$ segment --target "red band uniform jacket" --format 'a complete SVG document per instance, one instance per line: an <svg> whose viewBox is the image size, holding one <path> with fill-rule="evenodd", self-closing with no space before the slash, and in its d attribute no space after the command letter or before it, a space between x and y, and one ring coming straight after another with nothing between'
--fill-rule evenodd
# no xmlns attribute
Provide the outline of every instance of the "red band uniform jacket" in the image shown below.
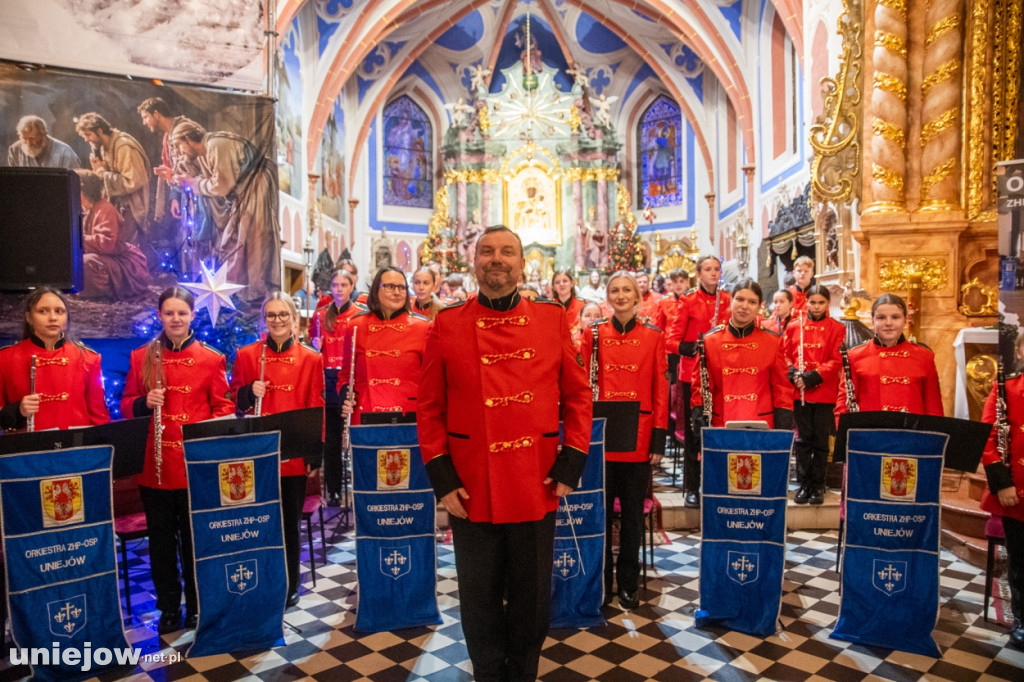
<svg viewBox="0 0 1024 682"><path fill-rule="evenodd" d="M640 412L636 451L628 452L605 452L606 461L633 462L647 462L651 455L664 455L668 417L668 395L667 364L664 347L664 335L657 327L642 323L636 317L623 327L615 317L594 323L598 331L598 388L601 401L640 401ZM593 355L593 327L589 327L583 335L584 368L590 368Z"/></svg>
<svg viewBox="0 0 1024 682"><path fill-rule="evenodd" d="M803 322L803 338L804 380L805 386L804 399L806 403L836 404L842 370L842 363L839 349L845 338L846 329L843 324L825 315L821 320L813 320L808 316ZM799 354L801 333L801 320L795 317L785 330L782 344L790 373L800 372ZM800 389L794 389L794 400L800 400Z"/></svg>
<svg viewBox="0 0 1024 682"><path fill-rule="evenodd" d="M897 343L890 347L882 346L876 339L868 341L848 351L848 355L856 398L860 411L900 411L937 416L944 414L938 377L933 352L924 346L907 341L901 336ZM845 380L845 375L841 380L835 411L837 416L848 411Z"/></svg>
<svg viewBox="0 0 1024 682"><path fill-rule="evenodd" d="M324 406L324 383L323 362L320 354L291 338L279 347L271 338L247 345L238 350L233 370L231 385L239 412L254 414L256 399L250 384L260 379L261 350L266 346L264 379L268 384L261 408L262 416L300 409ZM281 462L281 476L300 476L305 474L305 462L301 457Z"/></svg>
<svg viewBox="0 0 1024 682"><path fill-rule="evenodd" d="M108 423L110 419L105 402L100 355L92 350L64 339L60 339L53 350L47 350L40 339L33 337L0 350L0 428L11 430L27 428L27 420L20 412L20 400L31 393L30 368L32 355L36 356L36 393L40 395L40 407L35 416L34 430L63 429Z"/></svg>
<svg viewBox="0 0 1024 682"><path fill-rule="evenodd" d="M680 299L675 318L666 338L666 344L669 349L676 349L681 356L677 372L681 382L689 382L696 364L695 353L695 345L698 338L717 326L726 324L730 317L731 295L719 287L720 294L709 294L699 286L690 290Z"/></svg>
<svg viewBox="0 0 1024 682"><path fill-rule="evenodd" d="M1010 428L1010 450L1009 465L1004 464L997 449L997 431L993 429L982 456L982 465L984 466L989 486L982 496L981 505L982 509L996 516L1007 516L1024 523L1024 427L1024 376L1017 374L1006 379L1006 415ZM994 425L996 418L997 389L995 384L987 399L983 410L982 421ZM1013 507L1004 507L998 502L997 491L1010 487L1015 487L1019 502Z"/></svg>
<svg viewBox="0 0 1024 682"><path fill-rule="evenodd" d="M182 425L200 422L208 419L232 415L235 409L227 382L225 358L221 353L197 341L192 334L176 348L162 333L158 340L162 345L161 358L164 378L165 400L162 410L162 470L159 482L156 474L153 425L151 420L147 440L144 469L138 480L139 484L147 487L170 490L187 488L183 454ZM153 410L146 406L147 389L143 380L143 367L146 361L148 344L131 352L130 367L121 404L122 414L137 417L153 415Z"/></svg>
<svg viewBox="0 0 1024 682"><path fill-rule="evenodd" d="M739 331L731 325L719 326L704 336L704 341L712 403L712 415L711 426L720 427L731 421L763 421L774 428L774 409L793 410L793 388L787 377L787 368L779 336L751 324ZM691 375L692 389L691 404L694 413L702 410L703 402L700 390L700 363L695 361Z"/></svg>
<svg viewBox="0 0 1024 682"><path fill-rule="evenodd" d="M328 329L326 320L329 305L316 310L311 324L310 337L320 339L320 351L323 357L323 367L332 369L347 368L343 363L345 354L345 335L349 324L352 318L367 311L366 307L358 303L349 302L345 307L338 312L333 331Z"/></svg>
<svg viewBox="0 0 1024 682"><path fill-rule="evenodd" d="M401 311L388 320L383 320L375 314L367 312L353 318L346 333L345 354L342 366L344 370L338 375L339 395L344 397L349 381L348 369L351 362L352 334L356 331L355 380L356 405L352 417L352 424L360 424L363 412L417 412L417 397L425 343L430 321L422 316Z"/></svg>
<svg viewBox="0 0 1024 682"><path fill-rule="evenodd" d="M423 459L438 498L462 486L471 497L462 501L472 522L511 523L539 520L557 508L558 500L551 486L542 485L546 476L576 488L589 449L592 417L591 394L581 356L571 339L564 310L556 304L528 301L516 293L490 302L497 310L482 303L483 296L443 310L435 317L427 342L419 396L418 433ZM565 429L562 450L558 451L560 410Z"/></svg>

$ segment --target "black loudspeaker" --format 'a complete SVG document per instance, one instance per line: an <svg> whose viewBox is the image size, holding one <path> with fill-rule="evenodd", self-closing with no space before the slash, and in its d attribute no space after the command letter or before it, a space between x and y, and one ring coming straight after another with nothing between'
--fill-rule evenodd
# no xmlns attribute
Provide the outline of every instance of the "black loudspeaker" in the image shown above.
<svg viewBox="0 0 1024 682"><path fill-rule="evenodd" d="M49 285L65 291L79 291L83 284L83 243L79 177L74 171L54 168L28 168L0 167L0 290L23 292L42 285Z"/></svg>

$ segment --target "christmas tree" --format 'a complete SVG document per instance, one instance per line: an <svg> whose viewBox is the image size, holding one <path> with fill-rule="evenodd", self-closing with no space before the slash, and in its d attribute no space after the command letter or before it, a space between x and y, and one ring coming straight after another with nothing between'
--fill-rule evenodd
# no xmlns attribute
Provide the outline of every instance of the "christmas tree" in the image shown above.
<svg viewBox="0 0 1024 682"><path fill-rule="evenodd" d="M644 255L640 235L636 232L637 225L635 216L631 212L631 197L629 191L622 183L618 183L617 190L618 221L612 230L608 258L608 264L604 272L609 275L620 270L630 272L638 271L643 268Z"/></svg>
<svg viewBox="0 0 1024 682"><path fill-rule="evenodd" d="M435 202L436 210L429 223L428 234L422 250L423 262L434 262L438 264L445 275L454 272L463 272L468 271L468 264L462 257L459 246L461 239L458 234L458 230L453 220L449 218L447 190L442 188L435 194Z"/></svg>

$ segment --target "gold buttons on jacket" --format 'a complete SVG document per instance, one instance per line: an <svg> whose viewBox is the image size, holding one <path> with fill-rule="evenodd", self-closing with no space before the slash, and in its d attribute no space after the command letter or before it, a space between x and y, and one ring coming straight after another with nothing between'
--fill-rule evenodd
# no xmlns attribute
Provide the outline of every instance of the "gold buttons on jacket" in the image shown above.
<svg viewBox="0 0 1024 682"><path fill-rule="evenodd" d="M536 356L536 350L532 348L523 348L512 352L496 354L486 354L479 357L483 365L491 365L501 361L517 359L520 360L528 360Z"/></svg>
<svg viewBox="0 0 1024 682"><path fill-rule="evenodd" d="M489 329L495 327L508 325L509 326L517 326L521 327L529 325L530 320L529 316L524 316L506 317L481 317L476 320L476 326L482 329Z"/></svg>
<svg viewBox="0 0 1024 682"><path fill-rule="evenodd" d="M274 391L293 392L295 388L293 384L268 384L265 388L269 391ZM267 414L264 410L264 417Z"/></svg>
<svg viewBox="0 0 1024 682"><path fill-rule="evenodd" d="M63 402L69 400L69 395L66 391L58 394L39 394L40 403L57 402Z"/></svg>
<svg viewBox="0 0 1024 682"><path fill-rule="evenodd" d="M722 344L721 349L725 351L736 349L744 349L755 350L759 347L757 342L736 343L727 342Z"/></svg>
<svg viewBox="0 0 1024 682"><path fill-rule="evenodd" d="M190 394L193 388L189 385L184 385L182 386L165 386L165 390L170 393Z"/></svg>
<svg viewBox="0 0 1024 682"><path fill-rule="evenodd" d="M640 343L638 339L622 339L606 338L603 343L607 346L618 346L622 345L639 346Z"/></svg>
<svg viewBox="0 0 1024 682"><path fill-rule="evenodd" d="M892 376L882 375L880 378L881 383L884 385L894 384L909 385L910 383L910 378L905 376Z"/></svg>
<svg viewBox="0 0 1024 682"><path fill-rule="evenodd" d="M190 357L188 358L169 358L165 356L162 359L162 365L169 365L191 367L195 366L195 359Z"/></svg>
<svg viewBox="0 0 1024 682"><path fill-rule="evenodd" d="M295 365L295 358L290 356L284 357L270 356L264 359L266 363L281 363L289 365Z"/></svg>
<svg viewBox="0 0 1024 682"><path fill-rule="evenodd" d="M618 364L606 363L603 367L605 372L624 371L636 373L639 367L635 364Z"/></svg>
<svg viewBox="0 0 1024 682"><path fill-rule="evenodd" d="M178 413L180 414L163 413L162 416L163 420L172 422L185 423L189 422L190 416L188 413Z"/></svg>
<svg viewBox="0 0 1024 682"><path fill-rule="evenodd" d="M401 351L397 349L379 350L368 349L365 354L368 358L372 358L380 356L396 358L400 356Z"/></svg>
<svg viewBox="0 0 1024 682"><path fill-rule="evenodd" d="M722 369L723 375L728 376L735 374L743 374L754 375L758 374L759 370L757 367L743 367L739 368L731 367L725 367Z"/></svg>
<svg viewBox="0 0 1024 682"><path fill-rule="evenodd" d="M888 405L882 405L882 411L903 412L907 412L909 411L906 406Z"/></svg>
<svg viewBox="0 0 1024 682"><path fill-rule="evenodd" d="M67 357L53 358L41 358L36 355L36 367L39 368L49 366L66 366L70 363Z"/></svg>
<svg viewBox="0 0 1024 682"><path fill-rule="evenodd" d="M406 331L406 324L402 323L389 324L385 323L386 324L369 324L368 327L370 332L377 332L387 330L392 330L402 332Z"/></svg>
<svg viewBox="0 0 1024 682"><path fill-rule="evenodd" d="M502 441L489 444L489 450L491 453L506 452L516 449L533 446L533 437L525 436L527 437L520 437L513 441Z"/></svg>
<svg viewBox="0 0 1024 682"><path fill-rule="evenodd" d="M511 396L486 398L484 404L488 407L502 407L507 406L512 403L517 403L528 404L532 402L533 398L533 394L529 391L525 391Z"/></svg>
<svg viewBox="0 0 1024 682"><path fill-rule="evenodd" d="M910 355L909 351L904 350L900 351L883 351L879 352L879 358L888 358L892 357L901 358L908 358Z"/></svg>
<svg viewBox="0 0 1024 682"><path fill-rule="evenodd" d="M605 399L612 400L612 399L623 398L633 399L637 398L637 393L634 391L605 391L603 394Z"/></svg>
<svg viewBox="0 0 1024 682"><path fill-rule="evenodd" d="M727 394L723 397L726 403L734 402L742 400L751 401L757 401L757 393L749 393L747 394Z"/></svg>
<svg viewBox="0 0 1024 682"><path fill-rule="evenodd" d="M384 385L399 386L401 382L399 378L374 378L369 380L369 385L371 386Z"/></svg>

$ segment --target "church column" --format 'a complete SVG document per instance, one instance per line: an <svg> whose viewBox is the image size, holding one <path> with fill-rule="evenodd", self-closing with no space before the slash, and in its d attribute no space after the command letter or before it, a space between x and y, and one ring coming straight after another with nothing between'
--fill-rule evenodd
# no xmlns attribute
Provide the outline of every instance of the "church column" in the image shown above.
<svg viewBox="0 0 1024 682"><path fill-rule="evenodd" d="M585 241L583 237L586 233L582 227L584 218L583 213L582 178L579 172L576 172L572 180L573 203L575 239L574 260L576 267L582 271L585 265L584 249L585 251ZM572 171L579 171L578 167Z"/></svg>
<svg viewBox="0 0 1024 682"><path fill-rule="evenodd" d="M864 212L897 212L905 210L906 138L908 123L907 97L908 61L907 41L907 7L904 0L878 0L874 12L875 28L873 50L873 85L869 107L872 129L869 146L870 172L870 189Z"/></svg>
<svg viewBox="0 0 1024 682"><path fill-rule="evenodd" d="M487 179L483 179L481 183L481 197L480 208L481 214L480 218L481 222L481 226L486 227L491 225L492 221L490 216L491 204L491 182Z"/></svg>
<svg viewBox="0 0 1024 682"><path fill-rule="evenodd" d="M456 225L461 234L467 222L467 191L465 179L460 179L456 184Z"/></svg>
<svg viewBox="0 0 1024 682"><path fill-rule="evenodd" d="M609 229L608 202L608 181L604 179L603 175L599 175L597 179L597 208L598 230L607 233Z"/></svg>
<svg viewBox="0 0 1024 682"><path fill-rule="evenodd" d="M716 194L712 192L705 195L705 198L708 203L709 210L708 227L709 242L714 246L715 238L715 204Z"/></svg>
<svg viewBox="0 0 1024 682"><path fill-rule="evenodd" d="M922 91L922 127L920 138L922 150L921 167L921 210L960 210L958 159L960 155L961 121L960 107L963 94L961 82L961 0L934 0L927 4L925 23L927 31L924 53Z"/></svg>

